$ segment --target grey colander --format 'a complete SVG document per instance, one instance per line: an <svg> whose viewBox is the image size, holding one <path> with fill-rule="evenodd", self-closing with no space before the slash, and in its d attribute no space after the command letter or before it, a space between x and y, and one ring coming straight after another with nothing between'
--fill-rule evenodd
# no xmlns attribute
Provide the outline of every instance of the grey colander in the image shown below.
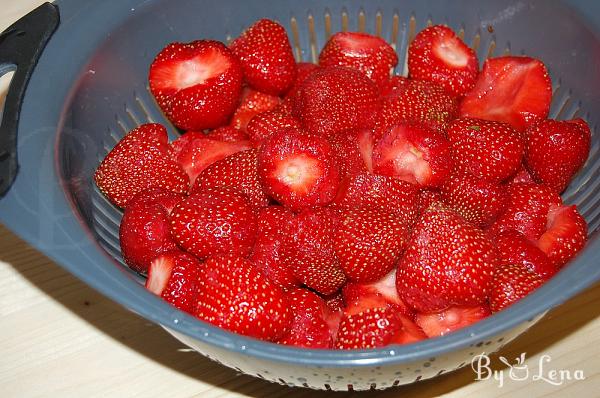
<svg viewBox="0 0 600 398"><path fill-rule="evenodd" d="M175 337L207 356L238 371L283 384L333 390L384 388L433 377L468 364L475 353L495 351L531 326L544 313L600 279L600 139L596 131L600 115L600 2L579 0L564 1L364 1L287 1L129 0L99 2L91 0L63 0L41 6L0 35L0 74L15 70L0 130L0 185L5 195L0 201L0 220L25 240L96 289L140 315L167 328ZM547 284L516 305L473 326L448 335L409 345L362 351L339 351L294 349L239 336L211 326L175 309L144 289L143 278L124 267L119 251L118 228L121 213L106 201L92 183L92 174L102 158L128 130L144 122L155 121L168 125L147 90L147 72L154 55L168 42L208 38L227 40L261 17L277 19L287 28L298 59L313 60L329 34L343 29L362 30L381 35L394 45L401 59L397 72L402 73L408 41L429 23L446 23L460 33L477 50L480 60L507 52L540 57L548 66L555 86L551 117L570 118L576 115L586 118L594 132L590 159L563 196L566 202L577 204L590 226L589 242L584 252Z"/></svg>

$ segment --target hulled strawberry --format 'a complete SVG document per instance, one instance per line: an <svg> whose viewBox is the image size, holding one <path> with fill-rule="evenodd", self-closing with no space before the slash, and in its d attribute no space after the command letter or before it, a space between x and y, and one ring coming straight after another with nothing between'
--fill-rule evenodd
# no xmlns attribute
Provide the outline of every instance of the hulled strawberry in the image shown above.
<svg viewBox="0 0 600 398"><path fill-rule="evenodd" d="M274 95L280 95L286 92L294 82L296 74L296 64L286 31L279 23L268 19L261 19L246 30L231 43L230 47L233 52L240 60L245 80L252 88Z"/></svg>
<svg viewBox="0 0 600 398"><path fill-rule="evenodd" d="M341 131L330 135L328 138L334 153L337 166L341 177L362 173L372 172L372 153L374 144L371 132L368 128L363 130L355 130Z"/></svg>
<svg viewBox="0 0 600 398"><path fill-rule="evenodd" d="M528 270L537 274L543 278L547 279L553 276L557 272L557 268L541 250L537 247L536 243L529 240L520 232L513 230L507 230L502 232L495 237L494 242L498 250L499 259L501 264L517 264L525 266Z"/></svg>
<svg viewBox="0 0 600 398"><path fill-rule="evenodd" d="M550 187L560 193L565 189L575 174L581 169L588 157L590 149L591 134L588 124L581 119L567 121L545 120L528 129L526 133L526 144L525 165L536 181Z"/></svg>
<svg viewBox="0 0 600 398"><path fill-rule="evenodd" d="M145 287L152 292L181 310L189 313L194 314L196 310L199 280L201 276L202 264L193 256L179 250L173 250L161 254L151 261L148 271L148 279L146 280Z"/></svg>
<svg viewBox="0 0 600 398"><path fill-rule="evenodd" d="M549 207L546 225L546 229L537 242L538 246L548 257L553 264L557 267L562 267L571 259L583 249L587 240L587 225L585 221L574 206L559 206L553 205Z"/></svg>
<svg viewBox="0 0 600 398"><path fill-rule="evenodd" d="M258 157L258 172L260 181L266 193L284 206L296 211L306 207L324 205L330 202L336 194L339 184L339 176L336 166L333 151L330 144L325 138L311 134L307 134L299 130L288 129L280 131L275 134L259 148Z"/></svg>
<svg viewBox="0 0 600 398"><path fill-rule="evenodd" d="M244 88L239 106L236 109L230 121L230 126L238 129L247 134L247 126L253 117L257 115L274 109L279 105L281 101L279 97L251 89L252 88Z"/></svg>
<svg viewBox="0 0 600 398"><path fill-rule="evenodd" d="M434 25L419 32L409 46L408 53L408 69L410 77L415 79L431 81L441 85L450 93L457 96L462 96L473 88L478 74L478 60L474 51L470 48L448 27L444 25Z"/></svg>
<svg viewBox="0 0 600 398"><path fill-rule="evenodd" d="M481 305L470 307L451 307L436 313L420 313L416 315L415 322L425 333L429 338L442 336L454 331L471 325L485 318L490 315L490 310L487 305Z"/></svg>
<svg viewBox="0 0 600 398"><path fill-rule="evenodd" d="M389 79L391 69L396 66L398 62L398 58L394 49L384 40L379 37L370 34L358 32L338 32L331 36L319 54L319 65L324 67L331 66L340 66L352 68L360 71L364 73L373 81L380 86Z"/></svg>
<svg viewBox="0 0 600 398"><path fill-rule="evenodd" d="M233 255L209 257L204 264L199 282L198 304L196 308L196 317L220 327L241 334L270 341L276 341L286 334L290 329L292 321L292 314L289 308L289 304L282 289L271 282L247 260Z"/></svg>
<svg viewBox="0 0 600 398"><path fill-rule="evenodd" d="M200 40L187 43L171 43L160 51L150 66L149 79L150 89L161 109L173 124L184 130L200 130L217 127L225 124L234 111L240 98L242 83L242 69L239 63L228 48L220 42L209 40Z"/></svg>
<svg viewBox="0 0 600 398"><path fill-rule="evenodd" d="M245 195L228 188L207 188L192 195L176 205L170 215L172 235L180 247L201 259L218 254L236 254L242 256L250 254L255 239L257 227L254 209Z"/></svg>
<svg viewBox="0 0 600 398"><path fill-rule="evenodd" d="M531 272L528 268L521 264L504 264L497 269L491 284L490 300L490 308L492 312L497 312L502 310L520 300L539 287L544 283L545 279L535 272Z"/></svg>
<svg viewBox="0 0 600 398"><path fill-rule="evenodd" d="M128 133L109 153L99 166L94 175L95 182L102 193L114 204L120 207L125 207L129 201L137 194L148 188L155 187L163 188L176 193L186 193L189 188L189 180L183 169L169 157L168 137L166 129L161 124L144 124Z"/></svg>
<svg viewBox="0 0 600 398"><path fill-rule="evenodd" d="M449 142L441 133L413 124L400 124L390 129L376 145L373 151L373 167L374 173L394 177L424 187L432 186L434 187L442 185L449 176L452 169L452 161Z"/></svg>
<svg viewBox="0 0 600 398"><path fill-rule="evenodd" d="M249 122L247 128L247 132L254 145L258 146L274 134L282 130L293 129L301 129L301 124L299 120L290 114L281 112L278 108L255 115Z"/></svg>
<svg viewBox="0 0 600 398"><path fill-rule="evenodd" d="M551 80L543 63L536 59L523 56L504 56L486 60L473 88L462 101L460 107L460 117L469 117L508 123L518 131L523 131L528 127L546 118L549 111L552 94Z"/></svg>
<svg viewBox="0 0 600 398"><path fill-rule="evenodd" d="M452 306L476 306L484 303L489 292L489 286L494 270L498 264L496 249L483 232L465 220L455 212L441 206L432 206L425 211L415 226L410 242L398 266L397 277L397 286L401 299L418 312L438 312Z"/></svg>

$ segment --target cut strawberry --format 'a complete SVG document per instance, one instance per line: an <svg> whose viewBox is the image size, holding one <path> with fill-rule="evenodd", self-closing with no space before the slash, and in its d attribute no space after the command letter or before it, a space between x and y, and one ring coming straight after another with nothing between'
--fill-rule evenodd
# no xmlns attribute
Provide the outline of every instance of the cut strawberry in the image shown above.
<svg viewBox="0 0 600 398"><path fill-rule="evenodd" d="M543 284L545 279L536 273L532 272L521 264L506 264L497 268L491 285L490 302L490 308L494 313L502 310L523 298Z"/></svg>
<svg viewBox="0 0 600 398"><path fill-rule="evenodd" d="M505 56L486 60L473 89L465 97L460 106L460 117L469 117L508 123L518 131L523 131L528 127L544 119L548 116L552 94L552 85L546 68L542 62L533 58L521 56Z"/></svg>
<svg viewBox="0 0 600 398"><path fill-rule="evenodd" d="M226 123L236 107L240 97L242 85L242 68L231 52L220 42L209 40L200 40L189 43L171 43L158 54L150 67L149 78L150 89L161 109L176 126L184 130L202 130L208 128L215 128Z"/></svg>
<svg viewBox="0 0 600 398"><path fill-rule="evenodd" d="M474 87L478 72L478 61L475 52L464 43L449 27L442 25L434 25L419 32L409 46L408 53L408 70L411 78L430 81L441 85L450 93L457 96L462 96Z"/></svg>
<svg viewBox="0 0 600 398"><path fill-rule="evenodd" d="M278 106L281 101L279 97L248 88L244 88L241 101L230 121L230 126L236 128L247 134L247 126L253 117L264 112L272 110Z"/></svg>
<svg viewBox="0 0 600 398"><path fill-rule="evenodd" d="M186 193L189 188L189 179L180 166L169 157L167 130L162 125L156 124L144 124L128 133L109 153L104 159L94 174L95 181L99 189L111 202L120 207L125 207L132 198L139 193L151 187L163 188L176 193Z"/></svg>
<svg viewBox="0 0 600 398"><path fill-rule="evenodd" d="M341 177L362 173L372 172L372 153L374 145L371 130L366 129L364 130L351 130L338 132L333 134L328 137L334 152L336 161Z"/></svg>
<svg viewBox="0 0 600 398"><path fill-rule="evenodd" d="M312 206L324 205L330 202L336 194L339 184L339 175L335 165L334 155L331 146L327 140L316 135L306 134L299 130L288 129L277 132L263 145L259 148L258 159L259 178L266 193L283 205L295 211Z"/></svg>
<svg viewBox="0 0 600 398"><path fill-rule="evenodd" d="M391 69L396 66L398 62L398 58L393 48L384 40L378 37L366 33L354 32L338 32L330 37L328 41L323 48L319 56L319 65L324 67L333 66L342 66L352 68L360 71L366 74L376 84L381 85L389 79Z"/></svg>
<svg viewBox="0 0 600 398"><path fill-rule="evenodd" d="M144 287L181 310L189 313L194 314L196 310L199 280L201 275L202 265L195 257L179 250L176 250L163 253L154 259L150 264L148 272L148 278Z"/></svg>
<svg viewBox="0 0 600 398"><path fill-rule="evenodd" d="M499 259L502 264L519 264L524 266L531 272L538 274L544 279L548 279L554 275L557 271L557 267L551 262L544 252L539 249L534 242L529 241L522 233L512 230L506 230L496 236L494 242L498 250Z"/></svg>
<svg viewBox="0 0 600 398"><path fill-rule="evenodd" d="M452 161L449 142L441 133L414 125L408 124L401 124L390 129L376 145L373 152L373 167L375 173L394 177L423 187L428 186L440 186L449 176L452 166Z"/></svg>
<svg viewBox="0 0 600 398"><path fill-rule="evenodd" d="M291 129L300 129L301 125L300 121L290 114L285 113L276 108L256 115L249 121L247 128L247 132L254 145L258 146L274 134L282 130Z"/></svg>
<svg viewBox="0 0 600 398"><path fill-rule="evenodd" d="M475 306L473 307L451 307L441 312L428 314L420 313L416 314L416 323L425 333L429 338L441 336L457 330L471 325L485 318L490 315L490 309L486 306Z"/></svg>
<svg viewBox="0 0 600 398"><path fill-rule="evenodd" d="M547 219L546 230L540 237L538 241L538 246L548 257L556 267L562 267L571 259L583 249L587 240L587 225L584 219L578 212L576 206L558 206L554 205L549 208Z"/></svg>

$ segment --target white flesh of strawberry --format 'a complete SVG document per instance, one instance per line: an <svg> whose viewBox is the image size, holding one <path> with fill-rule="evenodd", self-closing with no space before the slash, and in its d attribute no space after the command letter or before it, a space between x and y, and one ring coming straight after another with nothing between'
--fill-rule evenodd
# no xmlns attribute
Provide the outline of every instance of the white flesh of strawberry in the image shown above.
<svg viewBox="0 0 600 398"><path fill-rule="evenodd" d="M149 290L160 297L165 288L171 275L173 266L173 262L169 256L161 255L152 261L149 268L147 280L145 286Z"/></svg>

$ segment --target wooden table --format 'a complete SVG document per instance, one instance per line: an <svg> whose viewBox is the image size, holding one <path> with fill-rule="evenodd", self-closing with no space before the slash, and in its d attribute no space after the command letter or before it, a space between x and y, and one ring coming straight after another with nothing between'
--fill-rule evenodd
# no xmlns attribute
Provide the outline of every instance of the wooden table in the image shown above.
<svg viewBox="0 0 600 398"><path fill-rule="evenodd" d="M159 327L141 318L102 296L36 251L0 225L0 397L203 397L247 396L252 397L319 397L348 395L289 388L255 379L216 364L187 349ZM537 374L540 357L547 354L553 359L543 367L545 372L551 369L582 370L586 379L582 381L569 381L559 387L541 381L516 381L508 379L500 389L496 380L474 381L475 375L469 367L436 379L382 392L368 392L360 395L372 397L426 397L433 396L456 397L560 397L565 396L600 397L600 284L553 311L529 331L498 353L512 359L526 351L530 375ZM1 30L42 1L36 0L0 0L0 26ZM493 356L494 370L504 370L505 380L509 371Z"/></svg>

